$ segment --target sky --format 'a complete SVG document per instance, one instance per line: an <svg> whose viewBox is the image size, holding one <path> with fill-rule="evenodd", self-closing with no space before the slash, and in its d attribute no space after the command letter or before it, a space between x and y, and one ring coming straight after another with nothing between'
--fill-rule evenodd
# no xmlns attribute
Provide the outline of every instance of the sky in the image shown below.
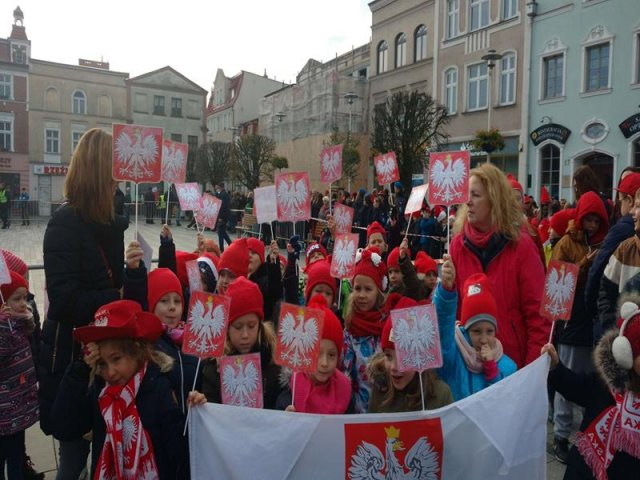
<svg viewBox="0 0 640 480"><path fill-rule="evenodd" d="M369 0L155 0L112 0L105 2L66 0L3 0L0 10L0 37L6 38L10 35L14 9L18 4L24 12L26 32L31 42L31 56L37 59L77 65L79 58L109 62L112 71L127 72L134 77L169 65L205 89L210 91L217 69L222 68L227 76L233 76L243 70L267 76L291 83L310 57L324 62L370 41L371 12L368 6Z"/></svg>

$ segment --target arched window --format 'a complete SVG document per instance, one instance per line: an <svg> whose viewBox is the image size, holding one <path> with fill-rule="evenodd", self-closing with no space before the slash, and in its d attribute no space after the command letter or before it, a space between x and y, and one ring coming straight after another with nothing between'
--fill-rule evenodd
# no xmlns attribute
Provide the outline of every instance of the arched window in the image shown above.
<svg viewBox="0 0 640 480"><path fill-rule="evenodd" d="M541 164L541 185L546 187L552 197L560 198L559 195L560 177L559 173L560 163L560 150L555 144L548 144L541 148L540 152Z"/></svg>
<svg viewBox="0 0 640 480"><path fill-rule="evenodd" d="M425 25L419 25L415 31L414 54L414 60L415 62L423 60L427 57L427 29Z"/></svg>
<svg viewBox="0 0 640 480"><path fill-rule="evenodd" d="M72 99L72 112L75 114L86 114L86 97L84 93L80 91L74 91Z"/></svg>
<svg viewBox="0 0 640 480"><path fill-rule="evenodd" d="M406 65L406 45L407 41L405 33L401 33L396 37L395 46L395 67L398 68Z"/></svg>
<svg viewBox="0 0 640 480"><path fill-rule="evenodd" d="M383 40L378 44L377 51L377 73L380 74L386 72L388 66L387 61L388 47L387 42Z"/></svg>

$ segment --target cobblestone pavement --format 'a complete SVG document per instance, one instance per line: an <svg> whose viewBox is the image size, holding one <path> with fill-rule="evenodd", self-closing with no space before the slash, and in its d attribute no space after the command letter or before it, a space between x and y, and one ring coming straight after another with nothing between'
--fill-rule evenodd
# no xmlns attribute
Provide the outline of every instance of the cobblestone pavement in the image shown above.
<svg viewBox="0 0 640 480"><path fill-rule="evenodd" d="M23 259L31 266L43 266L42 244L47 219L32 219L30 226L21 226L15 223L7 230L0 230L0 247L13 251ZM54 443L51 437L44 436L37 424L27 430L27 452L31 457L38 471L46 472L46 479L55 479L56 463ZM173 226L172 231L177 250L189 251L195 249L195 231L186 229L184 221L181 227ZM560 480L564 474L564 466L555 460L552 454L551 445L553 437L550 423L548 427L547 458L547 479L552 480ZM40 269L33 269L30 273L30 290L35 294L40 312L44 312L44 272ZM147 225L139 222L139 231L151 246L156 250L159 245L159 234L161 226L157 220L155 225ZM125 244L133 239L135 230L132 224L125 233ZM205 232L205 237L217 240L217 234L213 232Z"/></svg>

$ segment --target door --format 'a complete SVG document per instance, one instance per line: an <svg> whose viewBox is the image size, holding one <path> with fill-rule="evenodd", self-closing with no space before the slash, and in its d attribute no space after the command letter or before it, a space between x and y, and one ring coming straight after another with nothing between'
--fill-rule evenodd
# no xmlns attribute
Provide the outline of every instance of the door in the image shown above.
<svg viewBox="0 0 640 480"><path fill-rule="evenodd" d="M47 175L38 175L38 195L39 215L47 217L51 215L51 177Z"/></svg>
<svg viewBox="0 0 640 480"><path fill-rule="evenodd" d="M613 158L609 155L601 153L593 153L583 158L583 164L591 167L594 171L600 180L601 192L608 198L612 198L614 184L613 173Z"/></svg>

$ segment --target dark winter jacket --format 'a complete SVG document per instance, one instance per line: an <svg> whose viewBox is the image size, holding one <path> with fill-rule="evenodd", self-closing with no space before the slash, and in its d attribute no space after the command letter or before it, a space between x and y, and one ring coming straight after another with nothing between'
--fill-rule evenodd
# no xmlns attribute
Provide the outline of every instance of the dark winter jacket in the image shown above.
<svg viewBox="0 0 640 480"><path fill-rule="evenodd" d="M42 331L42 346L38 362L39 394L41 413L41 426L45 434L49 432L48 413L55 396L64 371L74 358L80 358L80 348L72 339L73 328L86 325L92 321L96 310L107 303L120 299L120 289L123 284L124 258L124 230L128 227L124 217L116 216L114 223L103 225L83 221L68 204L63 204L53 215L48 223L43 242L45 275L48 297L50 301L46 319Z"/></svg>
<svg viewBox="0 0 640 480"><path fill-rule="evenodd" d="M297 262L299 254L295 252L287 254L287 264L282 282L284 290L284 301L296 305L300 304L300 297L298 289L299 283L299 268Z"/></svg>
<svg viewBox="0 0 640 480"><path fill-rule="evenodd" d="M584 293L587 309L592 312L596 311L597 305L598 292L600 287L600 281L610 257L616 249L620 243L634 235L634 223L631 214L627 214L619 219L615 225L611 227L602 243L589 271Z"/></svg>
<svg viewBox="0 0 640 480"><path fill-rule="evenodd" d="M230 210L230 197L227 191L223 189L215 196L222 201L220 208L218 216L217 223L220 224L220 223L225 224L229 221L231 211Z"/></svg>
<svg viewBox="0 0 640 480"><path fill-rule="evenodd" d="M283 289L279 258L275 263L271 263L270 258L263 262L257 270L249 276L249 279L259 287L263 297L264 315L265 321L272 321L275 302L282 300L284 294Z"/></svg>
<svg viewBox="0 0 640 480"><path fill-rule="evenodd" d="M277 400L283 388L280 382L280 366L275 364L272 359L272 353L269 347L264 346L261 348L255 348L251 353L260 352L261 370L263 394L263 407L266 409L275 409ZM217 403L222 403L220 379L220 374L218 364L214 358L203 362L202 385L202 391L206 397L208 402Z"/></svg>
<svg viewBox="0 0 640 480"><path fill-rule="evenodd" d="M617 328L605 334L595 351L594 358L598 371L587 374L576 374L560 363L556 368L550 371L548 379L549 385L568 400L577 404L585 409L582 422L579 431L583 431L606 409L616 404L610 389L622 390L625 386L625 379L628 379L628 374L617 366L611 354L611 345L618 333ZM608 480L640 480L640 460L625 453L617 452L611 464L607 470ZM574 445L570 452L564 480L585 479L594 479L593 474Z"/></svg>
<svg viewBox="0 0 640 480"><path fill-rule="evenodd" d="M187 437L183 436L183 431L185 418L175 400L171 386L169 381L155 364L150 362L136 397L136 406L143 426L150 436L160 479L189 479L189 465ZM51 411L51 425L54 436L62 440L74 440L92 430L92 472L94 471L104 444L106 429L103 417L99 409L98 396L105 384L101 377L96 377L93 385L89 386L89 367L81 361L77 361L67 369Z"/></svg>

